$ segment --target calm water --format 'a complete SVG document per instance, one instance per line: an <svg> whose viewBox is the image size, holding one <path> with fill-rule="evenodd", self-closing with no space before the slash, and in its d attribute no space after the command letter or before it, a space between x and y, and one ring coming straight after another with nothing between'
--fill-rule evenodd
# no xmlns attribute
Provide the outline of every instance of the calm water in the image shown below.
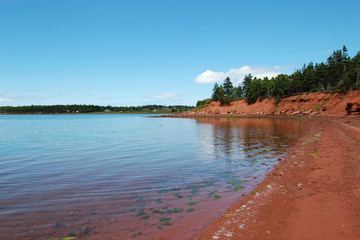
<svg viewBox="0 0 360 240"><path fill-rule="evenodd" d="M249 193L252 189L263 177L289 150L294 142L303 133L303 125L300 121L279 119L219 118L195 119L163 118L152 118L141 115L22 115L20 116L0 116L0 239L44 239L59 237L77 236L81 239L149 239L168 236L173 233L180 232L171 239L191 239L211 221L245 193Z"/></svg>

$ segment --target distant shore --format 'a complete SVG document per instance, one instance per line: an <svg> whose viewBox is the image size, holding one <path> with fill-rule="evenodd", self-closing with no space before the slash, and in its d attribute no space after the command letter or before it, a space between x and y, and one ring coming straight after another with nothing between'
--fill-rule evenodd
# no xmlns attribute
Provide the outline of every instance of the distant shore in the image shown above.
<svg viewBox="0 0 360 240"><path fill-rule="evenodd" d="M245 196L239 201L229 208L227 212L214 221L196 238L197 240L214 239L305 239L313 240L318 239L357 239L360 235L360 149L360 117L315 117L306 121L306 134L298 142L292 151L287 155L286 159L279 164L251 194Z"/></svg>
<svg viewBox="0 0 360 240"><path fill-rule="evenodd" d="M168 114L172 115L175 113L169 112L92 112L88 113L17 113L19 114L13 113L0 113L0 115L88 115L93 114L106 115L133 114L153 114L157 115Z"/></svg>

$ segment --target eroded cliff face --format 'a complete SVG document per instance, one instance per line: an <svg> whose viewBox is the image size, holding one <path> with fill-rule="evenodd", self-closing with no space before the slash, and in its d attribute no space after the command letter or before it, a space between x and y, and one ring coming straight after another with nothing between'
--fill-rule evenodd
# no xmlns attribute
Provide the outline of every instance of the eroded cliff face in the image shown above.
<svg viewBox="0 0 360 240"><path fill-rule="evenodd" d="M334 93L336 94L326 93L310 93L284 98L277 106L274 99L266 99L262 101L257 101L256 103L249 105L244 100L238 101L234 101L229 104L220 104L220 102L212 102L199 111L191 111L186 113L186 115L200 114L201 115L278 115L333 115L337 116L358 115L360 116L360 89L354 91L350 91L346 94Z"/></svg>

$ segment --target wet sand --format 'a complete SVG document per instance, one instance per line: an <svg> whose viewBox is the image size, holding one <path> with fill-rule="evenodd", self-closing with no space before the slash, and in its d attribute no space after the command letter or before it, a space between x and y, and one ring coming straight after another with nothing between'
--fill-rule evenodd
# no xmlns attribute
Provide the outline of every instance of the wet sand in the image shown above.
<svg viewBox="0 0 360 240"><path fill-rule="evenodd" d="M309 240L314 239L359 239L360 233L360 117L316 117L308 120L306 133L287 156L285 160L280 163L251 194L247 195L235 204L224 214L211 223L196 239L200 240L211 239L304 239Z"/></svg>

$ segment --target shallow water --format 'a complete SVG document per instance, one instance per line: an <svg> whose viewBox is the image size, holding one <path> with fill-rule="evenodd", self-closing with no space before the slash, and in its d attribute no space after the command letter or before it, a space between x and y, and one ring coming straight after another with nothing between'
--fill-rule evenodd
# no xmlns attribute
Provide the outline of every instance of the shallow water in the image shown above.
<svg viewBox="0 0 360 240"><path fill-rule="evenodd" d="M302 134L304 127L301 121L281 119L221 118L188 119L172 118L150 118L143 115L21 115L17 116L0 116L0 239L47 239L51 237L62 237L75 236L81 239L147 239L170 236L174 239L192 238L219 214L223 213L230 204L241 198L242 194L249 193L264 176L289 150L296 139Z"/></svg>

